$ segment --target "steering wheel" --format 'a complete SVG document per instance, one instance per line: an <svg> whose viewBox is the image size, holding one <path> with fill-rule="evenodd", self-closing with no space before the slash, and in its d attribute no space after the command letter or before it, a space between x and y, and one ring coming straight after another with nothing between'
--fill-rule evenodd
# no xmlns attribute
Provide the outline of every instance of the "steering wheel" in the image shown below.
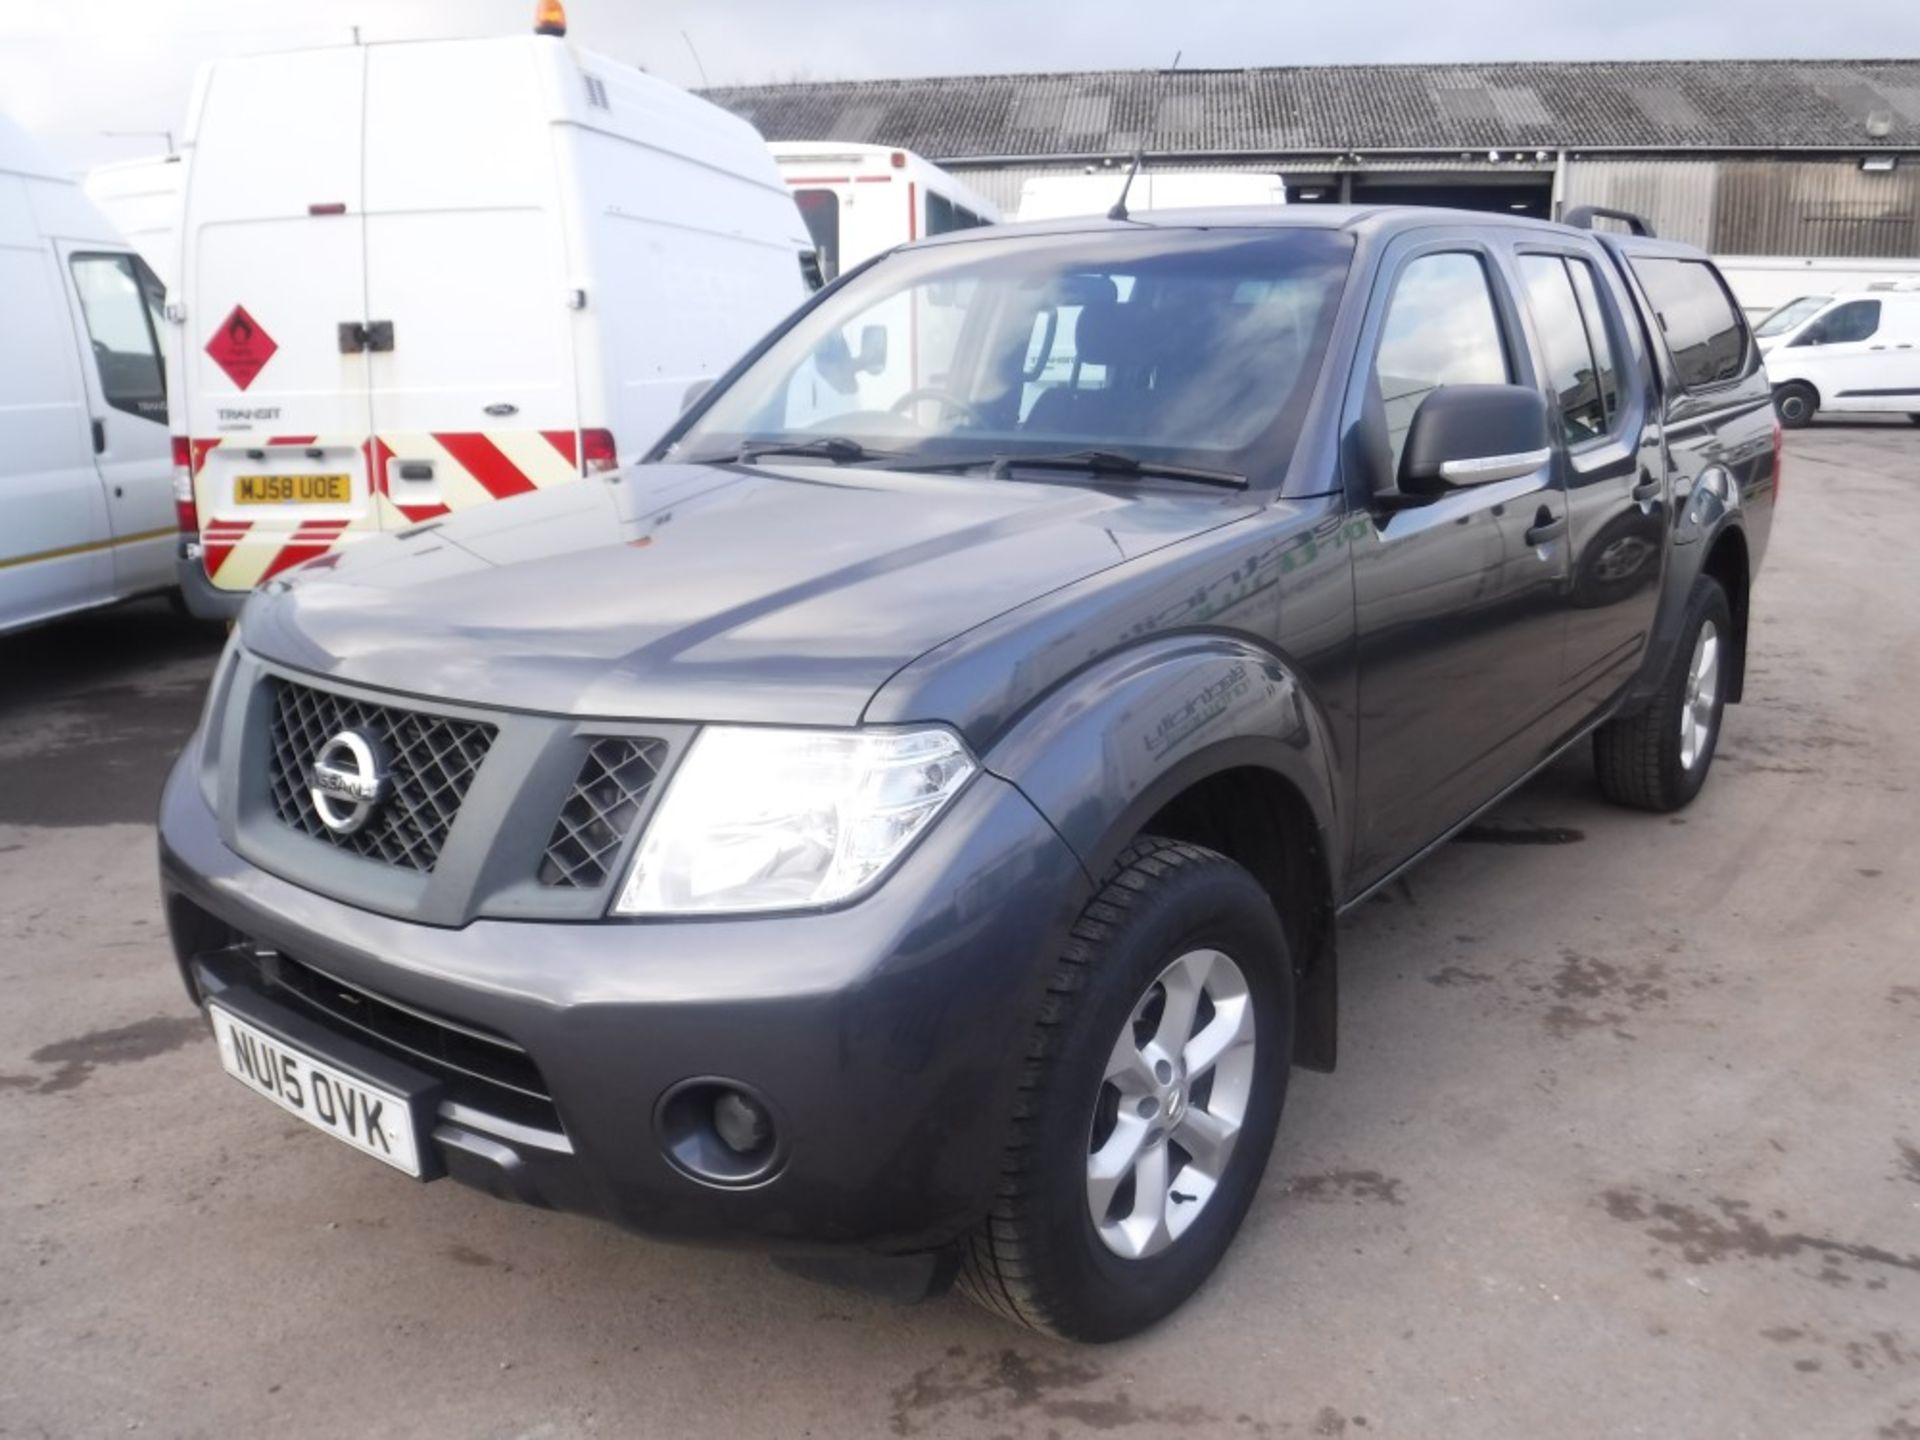
<svg viewBox="0 0 1920 1440"><path fill-rule="evenodd" d="M983 425L985 418L975 405L950 391L939 387L925 386L909 390L889 406L890 411L904 419L911 419L912 407L924 401L937 401L943 408L955 411L968 423L976 426Z"/></svg>

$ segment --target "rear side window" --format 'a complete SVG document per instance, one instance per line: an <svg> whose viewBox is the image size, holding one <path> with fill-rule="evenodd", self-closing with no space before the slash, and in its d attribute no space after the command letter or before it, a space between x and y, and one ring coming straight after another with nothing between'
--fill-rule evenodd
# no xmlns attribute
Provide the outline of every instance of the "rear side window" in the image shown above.
<svg viewBox="0 0 1920 1440"><path fill-rule="evenodd" d="M1540 336L1542 371L1546 371L1567 443L1572 446L1607 434L1607 398L1599 385L1599 370L1578 301L1572 291L1572 276L1567 274L1567 262L1557 255L1521 255L1521 276L1526 284L1526 310L1534 319L1534 329Z"/></svg>
<svg viewBox="0 0 1920 1440"><path fill-rule="evenodd" d="M1472 253L1446 253L1425 255L1410 262L1398 277L1385 317L1373 377L1383 404L1391 450L1392 473L1397 474L1407 434L1420 403L1435 389L1452 384L1509 384L1511 374L1491 288L1481 259Z"/></svg>
<svg viewBox="0 0 1920 1440"><path fill-rule="evenodd" d="M1682 384L1688 388L1708 387L1738 378L1746 368L1746 327L1712 268L1703 261L1642 257L1631 262L1653 308Z"/></svg>
<svg viewBox="0 0 1920 1440"><path fill-rule="evenodd" d="M824 189L801 189L794 192L794 198L814 244L823 278L830 281L839 274L840 202L836 192Z"/></svg>
<svg viewBox="0 0 1920 1440"><path fill-rule="evenodd" d="M1792 348L1861 342L1872 338L1880 328L1882 309L1880 300L1856 300L1837 305L1805 328L1791 343Z"/></svg>
<svg viewBox="0 0 1920 1440"><path fill-rule="evenodd" d="M164 298L163 287L142 262L129 254L77 254L71 257L71 269L88 329L92 352L105 399L114 408L163 425L167 418L165 377L157 338Z"/></svg>

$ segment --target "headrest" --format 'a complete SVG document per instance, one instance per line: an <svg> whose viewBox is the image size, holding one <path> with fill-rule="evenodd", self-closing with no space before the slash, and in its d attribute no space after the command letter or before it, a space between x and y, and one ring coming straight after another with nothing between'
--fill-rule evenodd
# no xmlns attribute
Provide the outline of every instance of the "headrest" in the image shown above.
<svg viewBox="0 0 1920 1440"><path fill-rule="evenodd" d="M1111 300L1087 305L1078 316L1075 332L1075 349L1080 360L1087 363L1106 365L1143 360L1137 344L1141 329L1140 310Z"/></svg>

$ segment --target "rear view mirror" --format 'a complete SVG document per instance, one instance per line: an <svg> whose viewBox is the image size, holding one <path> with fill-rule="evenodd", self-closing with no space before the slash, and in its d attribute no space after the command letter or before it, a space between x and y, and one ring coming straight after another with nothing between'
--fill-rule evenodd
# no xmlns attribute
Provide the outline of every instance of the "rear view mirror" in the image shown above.
<svg viewBox="0 0 1920 1440"><path fill-rule="evenodd" d="M1399 489L1406 495L1434 496L1459 488L1516 478L1535 472L1548 463L1552 454L1547 404L1542 394L1529 388L1510 385L1450 385L1437 388L1422 401L1411 422L1398 476Z"/></svg>
<svg viewBox="0 0 1920 1440"><path fill-rule="evenodd" d="M867 374L878 374L886 369L889 346L889 333L885 326L871 323L861 329L861 346L857 364L858 371Z"/></svg>

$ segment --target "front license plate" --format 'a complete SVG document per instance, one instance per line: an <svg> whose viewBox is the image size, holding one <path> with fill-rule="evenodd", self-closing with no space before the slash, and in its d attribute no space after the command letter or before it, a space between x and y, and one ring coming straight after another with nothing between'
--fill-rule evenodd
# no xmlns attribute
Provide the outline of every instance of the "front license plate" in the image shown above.
<svg viewBox="0 0 1920 1440"><path fill-rule="evenodd" d="M349 1145L419 1179L422 1173L410 1108L405 1097L373 1087L243 1021L217 1004L208 1004L222 1063L228 1074L300 1118Z"/></svg>
<svg viewBox="0 0 1920 1440"><path fill-rule="evenodd" d="M298 475L240 475L235 478L235 504L346 504L351 498L351 477L346 474L302 474Z"/></svg>

